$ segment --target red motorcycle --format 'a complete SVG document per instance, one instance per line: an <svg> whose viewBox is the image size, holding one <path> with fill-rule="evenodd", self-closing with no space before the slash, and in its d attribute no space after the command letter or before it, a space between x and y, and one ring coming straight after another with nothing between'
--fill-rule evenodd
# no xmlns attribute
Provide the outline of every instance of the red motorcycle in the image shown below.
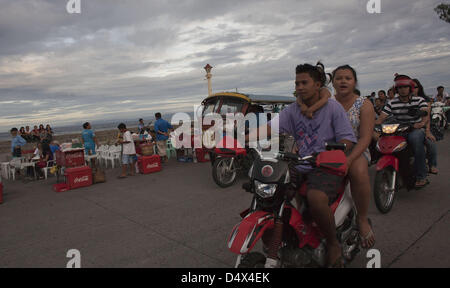
<svg viewBox="0 0 450 288"><path fill-rule="evenodd" d="M235 183L238 173L241 171L245 173L250 169L254 159L251 148L246 148L242 147L237 140L231 137L225 136L222 140L221 148L214 148L209 152L212 166L212 175L215 183L222 188L230 187Z"/></svg>
<svg viewBox="0 0 450 288"><path fill-rule="evenodd" d="M235 266L241 268L264 267L268 268L283 267L324 267L326 263L326 242L323 235L311 217L306 202L306 184L302 181L292 181L297 170L291 165L308 165L321 168L330 173L341 175L346 174L346 156L342 150L346 149L344 144L329 144L326 151L314 156L300 158L297 154L280 152L275 158L265 159L256 149L257 155L249 173L251 182L243 185L244 190L254 195L250 208L241 213L242 221L234 227L228 241L228 248L234 253L239 255ZM338 197L331 207L335 217L338 239L342 246L342 254L347 262L351 262L359 251L359 235L356 220L356 213L347 180L344 180L339 190ZM298 192L302 200L301 208L298 210L290 203ZM263 245L263 253L257 252L250 252L261 238Z"/></svg>
<svg viewBox="0 0 450 288"><path fill-rule="evenodd" d="M378 160L376 166L376 173L373 192L376 206L381 213L386 214L392 209L396 195L400 189L404 187L408 190L412 190L415 184L414 169L414 161L413 154L408 148L407 135L413 128L412 124L403 122L391 117L383 124L375 126L375 132L380 133L380 137L377 142L376 149L383 155ZM427 116L427 111L414 111L409 114L419 113L423 117Z"/></svg>

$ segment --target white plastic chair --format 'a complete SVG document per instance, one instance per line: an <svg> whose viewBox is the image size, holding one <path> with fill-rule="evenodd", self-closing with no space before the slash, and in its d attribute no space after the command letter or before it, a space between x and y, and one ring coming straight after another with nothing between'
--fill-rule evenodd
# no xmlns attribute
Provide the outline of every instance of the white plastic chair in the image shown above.
<svg viewBox="0 0 450 288"><path fill-rule="evenodd" d="M120 160L121 150L122 149L121 146L113 146L109 147L108 151L106 151L104 156L103 159L105 159L105 167L108 168L108 161L111 161L112 168L114 169L115 167L115 162L116 160Z"/></svg>
<svg viewBox="0 0 450 288"><path fill-rule="evenodd" d="M2 162L1 165L1 176L6 179L9 179L10 175L10 163L8 162Z"/></svg>
<svg viewBox="0 0 450 288"><path fill-rule="evenodd" d="M51 160L47 162L47 166L43 168L40 168L43 170L45 179L47 179L48 175L48 170L49 170L54 166L55 162L55 160ZM48 165L51 163L51 166Z"/></svg>
<svg viewBox="0 0 450 288"><path fill-rule="evenodd" d="M14 182L15 180L16 169L20 171L22 165L23 159L21 158L13 158L9 163L9 178L12 178Z"/></svg>

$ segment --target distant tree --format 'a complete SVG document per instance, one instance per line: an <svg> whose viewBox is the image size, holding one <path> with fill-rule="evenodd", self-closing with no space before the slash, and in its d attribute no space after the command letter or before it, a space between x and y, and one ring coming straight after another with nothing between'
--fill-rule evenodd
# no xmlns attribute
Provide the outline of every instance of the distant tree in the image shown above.
<svg viewBox="0 0 450 288"><path fill-rule="evenodd" d="M438 14L440 18L448 23L450 23L450 4L443 4L443 3L439 5L434 9L437 14Z"/></svg>

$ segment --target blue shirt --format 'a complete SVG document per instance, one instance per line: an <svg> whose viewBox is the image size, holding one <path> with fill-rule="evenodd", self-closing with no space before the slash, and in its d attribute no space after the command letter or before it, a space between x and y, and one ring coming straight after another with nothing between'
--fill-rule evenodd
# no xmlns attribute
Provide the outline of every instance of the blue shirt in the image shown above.
<svg viewBox="0 0 450 288"><path fill-rule="evenodd" d="M159 141L167 140L169 137L158 133L158 131L160 131L166 133L167 133L169 129L173 129L172 125L170 123L163 119L159 119L155 122L154 127L156 134L156 140Z"/></svg>
<svg viewBox="0 0 450 288"><path fill-rule="evenodd" d="M19 135L16 136L16 137L12 139L11 144L11 150L12 154L14 152L14 148L17 146L23 147L21 146L23 146L27 143L25 139L24 139Z"/></svg>
<svg viewBox="0 0 450 288"><path fill-rule="evenodd" d="M84 142L84 146L87 147L95 147L95 143L93 138L95 137L95 133L90 129L84 129L84 131L82 133L82 137Z"/></svg>
<svg viewBox="0 0 450 288"><path fill-rule="evenodd" d="M60 147L56 145L50 145L50 149L53 155L55 152L60 150Z"/></svg>

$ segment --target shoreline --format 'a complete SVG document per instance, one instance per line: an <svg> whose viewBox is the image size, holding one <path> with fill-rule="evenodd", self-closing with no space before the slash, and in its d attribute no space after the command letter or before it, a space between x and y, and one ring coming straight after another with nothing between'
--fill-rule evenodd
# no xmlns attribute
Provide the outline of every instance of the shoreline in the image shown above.
<svg viewBox="0 0 450 288"><path fill-rule="evenodd" d="M105 129L107 130L94 131L100 145L106 144L107 145L113 145L116 141L118 133L118 129ZM0 141L0 162L8 162L11 155L11 139L6 141ZM81 133L72 133L68 134L54 135L52 139L58 141L60 144L65 143L71 143L73 139L77 139L81 142ZM129 130L133 133L137 133L138 129L137 127L130 127Z"/></svg>

